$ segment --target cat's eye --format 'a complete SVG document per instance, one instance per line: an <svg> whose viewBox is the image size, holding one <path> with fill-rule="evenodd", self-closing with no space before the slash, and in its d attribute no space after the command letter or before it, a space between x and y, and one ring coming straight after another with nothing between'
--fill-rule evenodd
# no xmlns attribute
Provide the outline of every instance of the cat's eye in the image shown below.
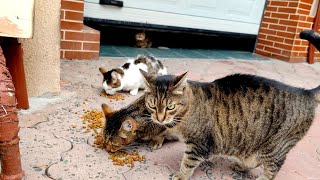
<svg viewBox="0 0 320 180"><path fill-rule="evenodd" d="M167 109L170 110L176 109L175 108L175 104L169 104L168 106L167 104Z"/></svg>

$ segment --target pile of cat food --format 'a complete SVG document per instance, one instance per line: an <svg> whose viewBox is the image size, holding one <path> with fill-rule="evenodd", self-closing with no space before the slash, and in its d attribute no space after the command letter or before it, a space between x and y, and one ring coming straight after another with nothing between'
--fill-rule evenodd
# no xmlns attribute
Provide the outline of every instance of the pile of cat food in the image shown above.
<svg viewBox="0 0 320 180"><path fill-rule="evenodd" d="M102 138L101 128L104 126L102 124L104 116L102 111L96 110L87 110L83 109L84 113L82 117L83 127L84 130L85 128L85 133L89 133L89 132L93 131L92 136L95 138L93 147L103 149L105 148L103 136ZM125 151L118 151L113 153L109 152L109 159L111 159L114 165L122 166L126 165L131 168L134 167L134 163L135 161L139 161L140 162L145 161L145 156L140 156L138 152L134 151L134 152L129 153Z"/></svg>
<svg viewBox="0 0 320 180"><path fill-rule="evenodd" d="M140 156L138 152L134 151L134 152L129 153L125 151L119 151L112 153L108 153L110 154L109 159L111 159L113 163L113 165L123 166L126 165L131 168L134 167L134 163L135 161L139 161L140 162L145 161L145 156Z"/></svg>
<svg viewBox="0 0 320 180"><path fill-rule="evenodd" d="M110 95L106 94L104 91L99 94L99 95L103 97L104 97L118 101L119 100L124 100L125 98L126 97L122 94L120 94Z"/></svg>
<svg viewBox="0 0 320 180"><path fill-rule="evenodd" d="M83 109L84 113L86 113L82 116L83 128L84 130L85 128L85 133L90 133L92 129L93 132L92 135L95 138L94 145L92 146L102 149L104 148L104 143L103 138L99 130L101 131L101 129L103 126L102 124L104 116L102 111L96 110L87 110Z"/></svg>

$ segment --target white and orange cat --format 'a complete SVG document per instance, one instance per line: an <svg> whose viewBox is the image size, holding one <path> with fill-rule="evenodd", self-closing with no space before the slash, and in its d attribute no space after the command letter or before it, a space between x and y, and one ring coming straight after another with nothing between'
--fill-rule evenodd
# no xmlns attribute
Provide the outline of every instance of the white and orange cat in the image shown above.
<svg viewBox="0 0 320 180"><path fill-rule="evenodd" d="M99 69L103 76L103 80L102 87L106 93L112 95L119 91L129 91L131 95L137 95L139 89L145 89L145 83L142 76L141 77L140 69L145 71L151 75L167 75L167 70L159 60L152 56L148 55L139 55L134 59L130 59L120 67L112 69L108 71L105 68L101 67Z"/></svg>

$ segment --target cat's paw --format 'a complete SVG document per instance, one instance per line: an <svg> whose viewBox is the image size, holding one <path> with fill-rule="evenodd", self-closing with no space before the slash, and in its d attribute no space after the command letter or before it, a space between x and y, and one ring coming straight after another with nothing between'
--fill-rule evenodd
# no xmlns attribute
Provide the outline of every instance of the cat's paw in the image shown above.
<svg viewBox="0 0 320 180"><path fill-rule="evenodd" d="M187 180L187 179L184 174L183 174L180 172L176 173L175 173L170 176L170 180Z"/></svg>
<svg viewBox="0 0 320 180"><path fill-rule="evenodd" d="M160 142L158 141L153 140L151 141L150 141L148 145L152 150L156 150L161 148L163 143L164 142Z"/></svg>
<svg viewBox="0 0 320 180"><path fill-rule="evenodd" d="M130 94L134 96L138 94L138 89L133 89L135 90L131 90L130 93Z"/></svg>

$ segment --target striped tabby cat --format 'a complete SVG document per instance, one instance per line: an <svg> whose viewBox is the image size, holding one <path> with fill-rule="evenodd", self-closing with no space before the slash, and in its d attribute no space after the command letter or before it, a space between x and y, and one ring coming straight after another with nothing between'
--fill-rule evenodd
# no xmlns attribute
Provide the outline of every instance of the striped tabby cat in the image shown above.
<svg viewBox="0 0 320 180"><path fill-rule="evenodd" d="M264 169L263 174L257 179L273 179L279 171L285 160L287 154L306 133L312 124L315 114L315 109L320 99L320 86L315 89L309 90L294 87L272 80L257 76L236 74L225 77L209 83L204 83L186 80L186 73L179 76L165 76L151 77L142 71L147 85L145 103L153 121L168 128L170 132L178 132L184 139L186 147L180 168L180 172L173 174L172 179L188 179L201 162L213 155L223 155L236 157L237 161L233 165L233 169L237 171L246 171L263 165Z"/></svg>
<svg viewBox="0 0 320 180"><path fill-rule="evenodd" d="M138 99L134 102L126 107L116 112L112 108L105 104L102 104L102 109L105 115L106 119L103 132L103 136L105 141L106 149L108 151L114 152L134 142L139 140L150 141L149 146L152 149L157 149L161 148L163 143L164 139L172 140L176 140L176 137L169 135L164 125L160 125L151 121L150 116L144 104L144 96ZM114 112L111 115L110 112Z"/></svg>

